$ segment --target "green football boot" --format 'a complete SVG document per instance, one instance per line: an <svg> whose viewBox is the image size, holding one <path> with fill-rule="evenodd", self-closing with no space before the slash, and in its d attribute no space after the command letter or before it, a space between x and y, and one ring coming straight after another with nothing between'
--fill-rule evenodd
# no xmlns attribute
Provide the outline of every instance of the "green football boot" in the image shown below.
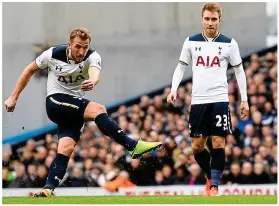
<svg viewBox="0 0 279 206"><path fill-rule="evenodd" d="M136 159L140 158L143 154L156 149L160 147L161 145L162 147L162 142L147 142L140 140L139 140L134 150L133 151L129 151L130 156L131 154L132 159Z"/></svg>

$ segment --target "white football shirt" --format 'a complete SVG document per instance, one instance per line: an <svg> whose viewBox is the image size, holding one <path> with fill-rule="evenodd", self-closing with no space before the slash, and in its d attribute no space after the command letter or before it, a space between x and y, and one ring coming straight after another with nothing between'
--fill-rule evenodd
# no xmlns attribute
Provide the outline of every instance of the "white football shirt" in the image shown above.
<svg viewBox="0 0 279 206"><path fill-rule="evenodd" d="M232 38L227 37L219 33L216 37L210 40L205 37L202 33L199 33L186 38L182 50L179 60L182 64L192 65L193 76L192 99L191 104L199 104L221 102L229 102L228 94L227 71L228 65L236 66L242 63L242 61L239 50L237 42Z"/></svg>
<svg viewBox="0 0 279 206"><path fill-rule="evenodd" d="M83 81L88 79L89 77L88 71L89 67L93 66L101 69L101 58L99 54L95 50L89 49L85 57L82 62L76 64L74 61L68 60L67 51L67 45L61 45L63 46L52 47L45 51L39 56L35 60L37 66L41 69L48 69L47 96L52 94L59 93L67 94L82 97L86 94L80 88Z"/></svg>

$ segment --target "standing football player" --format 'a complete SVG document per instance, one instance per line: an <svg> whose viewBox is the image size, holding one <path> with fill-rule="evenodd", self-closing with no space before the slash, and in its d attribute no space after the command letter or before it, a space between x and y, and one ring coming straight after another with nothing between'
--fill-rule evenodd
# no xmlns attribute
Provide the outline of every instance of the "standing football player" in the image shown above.
<svg viewBox="0 0 279 206"><path fill-rule="evenodd" d="M50 166L46 185L42 191L35 193L34 197L49 197L64 177L70 157L76 145L80 138L80 131L86 119L94 119L97 126L103 134L110 137L128 150L132 158L138 158L143 154L162 145L162 142L146 142L129 138L121 128L112 120L108 116L106 109L103 105L93 102L83 98L85 91L89 91L93 89L99 81L101 69L101 57L97 52L89 47L91 40L91 34L86 28L77 28L71 32L68 45L53 47L45 51L30 64L26 68L21 75L10 97L5 102L7 112L13 112L20 94L27 84L34 73L41 69L48 69L49 71L47 86L46 109L49 119L58 125L57 133L59 138L57 155Z"/></svg>
<svg viewBox="0 0 279 206"><path fill-rule="evenodd" d="M218 189L225 165L225 155L224 151L226 134L231 133L231 119L229 107L228 86L226 73L229 63L234 69L239 88L241 97L240 110L242 119L247 119L249 112L249 108L247 100L247 89L246 78L237 42L233 39L224 35L219 32L219 27L221 20L222 13L219 4L215 3L207 3L202 7L201 18L204 32L187 37L184 43L178 64L173 75L171 93L167 96L167 101L173 105L177 97L177 89L183 77L184 72L186 68L192 67L193 75L193 80L191 107L189 119L189 127L193 151L195 159L205 173L207 180L204 195L218 196ZM205 147L205 143L210 135L212 138L212 147L210 154Z"/></svg>

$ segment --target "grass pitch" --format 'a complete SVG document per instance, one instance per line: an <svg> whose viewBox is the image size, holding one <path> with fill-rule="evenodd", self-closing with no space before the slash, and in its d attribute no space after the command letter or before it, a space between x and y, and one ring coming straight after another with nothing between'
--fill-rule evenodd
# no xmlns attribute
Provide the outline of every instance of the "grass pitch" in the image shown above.
<svg viewBox="0 0 279 206"><path fill-rule="evenodd" d="M99 196L83 197L79 196L73 197L67 197L63 196L46 198L20 197L3 197L3 204L277 204L277 196L273 195L269 196L262 196L258 195L256 196L221 196L215 197L193 196Z"/></svg>

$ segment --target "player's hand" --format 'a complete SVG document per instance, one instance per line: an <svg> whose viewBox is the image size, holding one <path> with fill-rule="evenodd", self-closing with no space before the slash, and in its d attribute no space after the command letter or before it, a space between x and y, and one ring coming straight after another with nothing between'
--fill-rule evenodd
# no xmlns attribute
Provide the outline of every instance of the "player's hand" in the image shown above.
<svg viewBox="0 0 279 206"><path fill-rule="evenodd" d="M175 91L171 91L171 92L167 97L167 102L173 104L175 103L177 96L177 92Z"/></svg>
<svg viewBox="0 0 279 206"><path fill-rule="evenodd" d="M17 101L17 99L15 97L11 96L4 102L4 103L6 107L6 111L9 112L13 112L15 108Z"/></svg>
<svg viewBox="0 0 279 206"><path fill-rule="evenodd" d="M94 85L93 81L89 80L86 80L82 82L81 86L81 90L85 91L89 91L93 89Z"/></svg>
<svg viewBox="0 0 279 206"><path fill-rule="evenodd" d="M242 101L240 104L240 111L241 119L243 120L247 120L249 116L249 106L247 101Z"/></svg>

